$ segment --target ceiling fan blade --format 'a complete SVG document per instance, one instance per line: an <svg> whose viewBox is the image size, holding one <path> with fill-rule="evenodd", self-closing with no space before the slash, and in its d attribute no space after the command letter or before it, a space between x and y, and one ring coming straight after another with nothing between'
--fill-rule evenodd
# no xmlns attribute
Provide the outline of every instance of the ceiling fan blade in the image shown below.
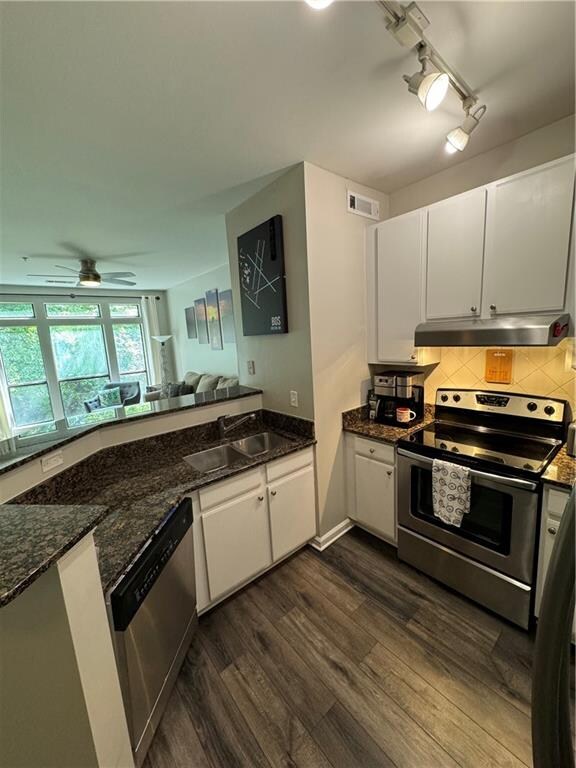
<svg viewBox="0 0 576 768"><path fill-rule="evenodd" d="M115 272L110 272L100 273L102 279L115 278L122 278L135 277L135 273L131 272L122 272L119 271Z"/></svg>
<svg viewBox="0 0 576 768"><path fill-rule="evenodd" d="M36 277L51 278L67 280L73 280L77 278L75 278L71 276L70 277L51 274L27 274L27 277Z"/></svg>
<svg viewBox="0 0 576 768"><path fill-rule="evenodd" d="M93 259L97 259L92 253L85 249L71 242L67 241L63 241L59 243L62 248L69 251L74 254L79 258L85 259L86 258Z"/></svg>
<svg viewBox="0 0 576 768"><path fill-rule="evenodd" d="M114 278L110 278L106 279L102 279L102 282L104 282L108 284L117 284L131 286L135 286L136 284L135 282L122 279Z"/></svg>
<svg viewBox="0 0 576 768"><path fill-rule="evenodd" d="M73 272L76 274L78 274L78 269L75 269L68 267L56 264L55 263L54 267L62 269Z"/></svg>

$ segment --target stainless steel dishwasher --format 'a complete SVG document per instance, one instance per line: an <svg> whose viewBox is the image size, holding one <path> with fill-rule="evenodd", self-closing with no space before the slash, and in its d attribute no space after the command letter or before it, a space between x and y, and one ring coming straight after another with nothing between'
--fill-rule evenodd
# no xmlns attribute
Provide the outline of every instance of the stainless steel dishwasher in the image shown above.
<svg viewBox="0 0 576 768"><path fill-rule="evenodd" d="M185 498L172 512L162 525L151 537L138 557L110 591L108 598L108 607L120 680L134 757L137 768L142 764L197 626L191 499Z"/></svg>

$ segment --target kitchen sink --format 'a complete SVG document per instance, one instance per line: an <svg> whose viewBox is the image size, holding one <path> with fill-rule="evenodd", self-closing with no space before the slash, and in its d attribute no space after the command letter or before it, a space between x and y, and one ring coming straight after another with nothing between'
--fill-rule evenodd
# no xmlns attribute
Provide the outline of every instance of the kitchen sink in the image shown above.
<svg viewBox="0 0 576 768"><path fill-rule="evenodd" d="M230 467L241 461L246 459L246 454L238 450L230 444L226 444L185 456L184 460L196 470L203 473L207 473Z"/></svg>
<svg viewBox="0 0 576 768"><path fill-rule="evenodd" d="M231 445L234 448L249 456L256 456L267 452L278 447L285 445L290 442L289 439L277 434L273 432L264 432L258 434L252 435L242 439L234 441Z"/></svg>

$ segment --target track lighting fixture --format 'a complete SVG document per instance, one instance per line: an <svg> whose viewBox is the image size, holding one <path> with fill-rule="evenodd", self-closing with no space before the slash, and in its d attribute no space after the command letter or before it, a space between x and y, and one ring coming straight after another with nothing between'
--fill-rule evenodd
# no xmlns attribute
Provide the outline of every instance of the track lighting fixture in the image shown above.
<svg viewBox="0 0 576 768"><path fill-rule="evenodd" d="M486 111L486 106L482 105L476 109L472 114L469 109L466 112L466 116L461 126L454 129L449 132L446 137L446 143L445 148L448 153L452 154L458 151L463 151L466 147L468 143L470 135L478 125L481 118Z"/></svg>
<svg viewBox="0 0 576 768"><path fill-rule="evenodd" d="M478 102L477 95L457 71L446 62L428 39L424 31L431 23L416 2L410 2L406 5L402 5L396 0L375 0L386 17L388 31L400 45L416 52L422 69L411 76L403 75L410 92L416 94L423 105L429 111L435 110L443 100L450 86L460 99L466 116L461 126L454 129L446 136L446 152L451 153L464 150L471 134L486 110L485 106L478 107L472 114L471 111Z"/></svg>
<svg viewBox="0 0 576 768"><path fill-rule="evenodd" d="M430 72L430 60L427 46L422 46L417 54L421 63L421 70L412 76L404 75L404 79L408 84L408 91L417 95L420 101L427 111L432 111L438 107L446 95L449 84L449 78L447 74L440 71Z"/></svg>

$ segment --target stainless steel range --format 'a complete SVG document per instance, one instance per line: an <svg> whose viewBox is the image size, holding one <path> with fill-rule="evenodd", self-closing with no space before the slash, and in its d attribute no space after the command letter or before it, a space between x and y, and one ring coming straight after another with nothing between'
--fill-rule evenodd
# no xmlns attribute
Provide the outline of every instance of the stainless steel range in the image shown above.
<svg viewBox="0 0 576 768"><path fill-rule="evenodd" d="M398 442L398 554L400 558L488 608L525 628L530 624L535 578L535 558L542 474L561 446L571 417L569 406L565 401L510 393L470 390L441 389L437 391L435 421ZM469 467L471 477L470 508L459 527L448 525L435 516L432 501L432 470L434 458Z"/></svg>

